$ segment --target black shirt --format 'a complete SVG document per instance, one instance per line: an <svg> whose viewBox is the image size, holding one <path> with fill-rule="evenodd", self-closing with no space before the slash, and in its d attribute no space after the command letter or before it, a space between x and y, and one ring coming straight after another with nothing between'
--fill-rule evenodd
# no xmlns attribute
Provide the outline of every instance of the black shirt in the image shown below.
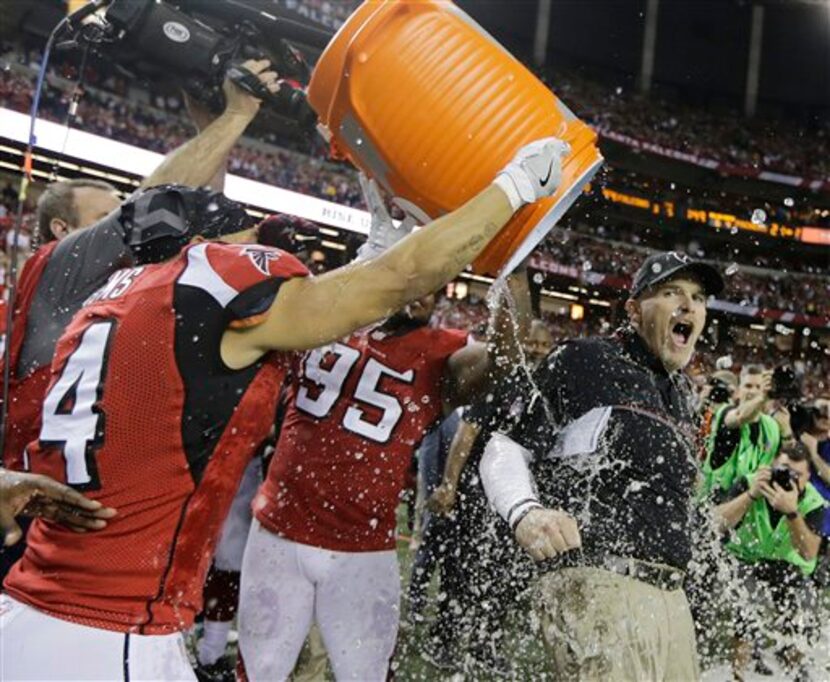
<svg viewBox="0 0 830 682"><path fill-rule="evenodd" d="M533 375L541 399L525 398L526 409L507 435L535 454L533 469L541 501L546 507L561 508L578 518L583 544L582 553L568 557L578 563L599 563L605 555L629 557L685 569L691 557L692 497L697 473L694 413L690 382L681 372L669 373L631 329L610 338L594 338L569 341L557 348Z"/></svg>

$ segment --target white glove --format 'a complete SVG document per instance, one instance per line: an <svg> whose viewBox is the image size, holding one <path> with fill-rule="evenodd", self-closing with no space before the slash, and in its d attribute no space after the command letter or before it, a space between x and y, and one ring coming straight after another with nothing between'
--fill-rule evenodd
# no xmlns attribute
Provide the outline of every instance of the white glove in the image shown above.
<svg viewBox="0 0 830 682"><path fill-rule="evenodd" d="M556 138L551 137L541 139L528 144L521 148L510 163L498 173L494 181L507 195L514 212L523 206L555 193L561 180L562 159L570 152L570 145Z"/></svg>
<svg viewBox="0 0 830 682"><path fill-rule="evenodd" d="M396 227L390 215L382 198L376 181L360 173L358 177L366 203L371 215L371 223L368 237L365 243L359 247L356 260L365 260L375 257L409 234L415 226L415 220L408 217Z"/></svg>

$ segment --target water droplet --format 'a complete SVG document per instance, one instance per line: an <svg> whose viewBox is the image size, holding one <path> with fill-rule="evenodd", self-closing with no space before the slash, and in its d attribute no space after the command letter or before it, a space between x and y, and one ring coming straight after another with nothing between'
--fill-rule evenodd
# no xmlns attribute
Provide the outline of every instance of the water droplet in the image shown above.
<svg viewBox="0 0 830 682"><path fill-rule="evenodd" d="M783 201L784 205L788 207L790 207L794 206L794 202L793 198L789 197L786 197Z"/></svg>
<svg viewBox="0 0 830 682"><path fill-rule="evenodd" d="M810 336L811 332L811 330L809 327L805 327L802 332L803 336Z"/></svg>
<svg viewBox="0 0 830 682"><path fill-rule="evenodd" d="M662 270L662 265L659 263L654 263L651 267L652 272L655 274L659 274Z"/></svg>
<svg viewBox="0 0 830 682"><path fill-rule="evenodd" d="M363 143L363 139L361 138L357 138L355 141L356 146L361 146Z"/></svg>
<svg viewBox="0 0 830 682"><path fill-rule="evenodd" d="M766 212L762 209L754 209L751 215L751 222L756 225L761 225L765 224L767 217Z"/></svg>
<svg viewBox="0 0 830 682"><path fill-rule="evenodd" d="M533 277L533 282L537 284L541 284L544 280L544 276L540 273L536 273Z"/></svg>
<svg viewBox="0 0 830 682"><path fill-rule="evenodd" d="M207 211L210 212L214 212L218 210L219 209L219 205L215 202L210 202L207 206Z"/></svg>
<svg viewBox="0 0 830 682"><path fill-rule="evenodd" d="M379 521L375 518L371 518L369 522L370 527L373 529L377 528Z"/></svg>
<svg viewBox="0 0 830 682"><path fill-rule="evenodd" d="M584 271L590 271L592 268L592 263L589 261L584 261L582 265L583 272Z"/></svg>
<svg viewBox="0 0 830 682"><path fill-rule="evenodd" d="M739 265L734 262L727 267L725 271L725 275L730 276L735 275L739 270Z"/></svg>
<svg viewBox="0 0 830 682"><path fill-rule="evenodd" d="M360 52L357 57L358 62L361 63L366 63L369 59L368 55L364 52Z"/></svg>

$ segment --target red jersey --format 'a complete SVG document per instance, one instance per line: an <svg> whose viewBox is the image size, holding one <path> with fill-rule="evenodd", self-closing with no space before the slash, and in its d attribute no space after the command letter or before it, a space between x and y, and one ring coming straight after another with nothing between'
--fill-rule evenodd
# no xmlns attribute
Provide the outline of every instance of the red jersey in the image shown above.
<svg viewBox="0 0 830 682"><path fill-rule="evenodd" d="M442 414L441 386L448 358L466 344L467 332L423 327L398 336L384 333L381 329L359 332L346 340L306 354L268 474L253 504L256 517L266 529L296 542L341 551L378 551L395 547L396 509L413 453L425 433Z"/></svg>
<svg viewBox="0 0 830 682"><path fill-rule="evenodd" d="M42 273L58 242L54 241L39 249L24 265L18 283L13 314L11 336L5 340L10 344L10 377L6 435L2 460L4 467L20 471L23 467L23 451L28 444L37 438L40 427L40 411L50 376L50 367L46 365L35 369L22 376L17 376L18 361L25 336L29 310ZM0 361L0 372L2 372L2 361Z"/></svg>
<svg viewBox="0 0 830 682"><path fill-rule="evenodd" d="M203 581L218 535L249 459L268 435L290 355L273 353L248 368L233 371L221 361L220 340L229 323L251 324L269 309L283 280L308 273L295 257L267 247L202 243L188 248L168 263L118 271L73 319L58 343L52 367L52 378L43 406L41 435L28 451L30 469L64 481L119 512L103 531L79 535L59 525L39 520L29 529L27 550L5 581L6 590L15 598L51 615L106 629L154 634L181 630L189 626L200 609Z"/></svg>

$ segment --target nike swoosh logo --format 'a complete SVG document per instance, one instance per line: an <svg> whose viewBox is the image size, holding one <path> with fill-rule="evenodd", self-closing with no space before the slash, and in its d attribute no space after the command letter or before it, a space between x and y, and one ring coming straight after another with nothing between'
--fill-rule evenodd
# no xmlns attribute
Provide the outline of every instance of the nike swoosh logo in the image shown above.
<svg viewBox="0 0 830 682"><path fill-rule="evenodd" d="M548 182L550 179L552 172L552 162L551 162L546 176L542 179L540 183L541 187L545 187Z"/></svg>

